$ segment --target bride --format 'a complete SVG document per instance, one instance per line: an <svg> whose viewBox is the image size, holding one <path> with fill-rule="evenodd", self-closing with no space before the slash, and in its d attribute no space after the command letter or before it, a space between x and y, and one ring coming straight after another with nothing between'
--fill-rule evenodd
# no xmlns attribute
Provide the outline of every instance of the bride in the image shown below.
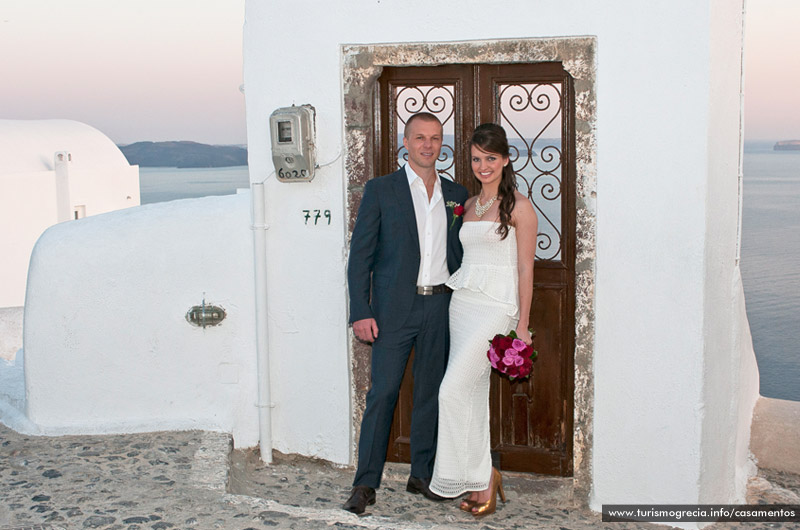
<svg viewBox="0 0 800 530"><path fill-rule="evenodd" d="M477 127L470 141L472 172L481 185L480 194L467 200L460 237L464 250L462 266L448 280L447 285L454 289L450 306L450 328L451 344L448 365L439 393L438 443L430 490L439 495L452 498L469 492L459 507L477 517L495 512L497 493L505 501L501 476L490 462L489 403L490 365L486 355L490 339L499 333L506 334L512 330L527 344L533 342L528 328L533 286L533 272L538 220L531 201L516 190L516 179L509 157L509 145L504 128L488 122Z"/></svg>

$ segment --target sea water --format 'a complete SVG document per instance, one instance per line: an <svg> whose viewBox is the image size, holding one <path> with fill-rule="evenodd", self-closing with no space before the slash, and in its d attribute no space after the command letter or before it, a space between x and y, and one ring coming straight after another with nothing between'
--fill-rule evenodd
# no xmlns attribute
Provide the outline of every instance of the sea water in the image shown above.
<svg viewBox="0 0 800 530"><path fill-rule="evenodd" d="M235 194L237 188L249 188L248 166L235 166L237 167L207 168L139 167L141 204L146 204L186 198L192 198L216 195Z"/></svg>
<svg viewBox="0 0 800 530"><path fill-rule="evenodd" d="M800 151L772 151L772 143L746 143L744 158L744 190L742 228L741 266L749 321L760 374L760 391L763 396L800 401L800 268ZM174 168L140 168L141 204L201 196L233 194L237 188L249 188L248 169L243 166L227 168L178 169Z"/></svg>
<svg viewBox="0 0 800 530"><path fill-rule="evenodd" d="M763 396L800 401L800 151L772 151L773 142L765 143L746 143L744 157L744 184L742 224L741 266L747 311L760 374L760 391Z"/></svg>

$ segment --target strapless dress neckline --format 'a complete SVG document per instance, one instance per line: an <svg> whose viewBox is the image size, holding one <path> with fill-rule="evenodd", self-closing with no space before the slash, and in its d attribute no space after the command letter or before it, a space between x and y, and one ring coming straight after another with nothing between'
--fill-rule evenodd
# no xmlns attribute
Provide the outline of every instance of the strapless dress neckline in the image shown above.
<svg viewBox="0 0 800 530"><path fill-rule="evenodd" d="M480 220L476 221L465 221L462 223L462 227L469 224L491 223L496 224L500 224L500 221ZM515 229L514 225L509 225L509 229Z"/></svg>

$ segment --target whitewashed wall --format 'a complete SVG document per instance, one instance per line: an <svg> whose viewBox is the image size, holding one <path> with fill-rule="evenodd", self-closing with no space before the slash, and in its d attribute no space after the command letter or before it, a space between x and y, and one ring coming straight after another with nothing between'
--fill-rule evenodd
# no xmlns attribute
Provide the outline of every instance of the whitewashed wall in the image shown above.
<svg viewBox="0 0 800 530"><path fill-rule="evenodd" d="M4 231L0 239L3 255L0 276L3 280L0 290L0 307L24 306L27 271L32 249L38 237L50 226L58 222L57 213L55 171L41 171L36 173L0 175L0 225L13 228ZM87 216L139 205L139 176L138 165L97 170L77 170L70 173L70 204L84 206Z"/></svg>
<svg viewBox="0 0 800 530"><path fill-rule="evenodd" d="M57 222L54 171L6 175L0 176L0 223L6 227L15 227L3 231L2 240L3 258L0 265L0 270L3 280L0 290L0 307L24 306L26 279L31 252L36 241L45 229Z"/></svg>
<svg viewBox="0 0 800 530"><path fill-rule="evenodd" d="M735 54L742 42L743 12L728 8L724 3L714 2L710 12L711 24L708 148L708 168L706 198L706 221L704 315L704 384L703 403L705 411L701 452L700 502L714 503L719 499L743 499L746 493L746 482L749 475L755 472L755 465L749 458L750 424L755 403L758 397L759 379L745 308L741 275L738 263L738 249L740 225L741 133L741 96L731 88L741 82L741 55ZM739 462L739 466L729 466L730 461Z"/></svg>
<svg viewBox="0 0 800 530"><path fill-rule="evenodd" d="M345 465L351 462L351 425L347 314L345 292L345 213L342 150L342 118L339 62L341 35L340 11L347 11L352 4L328 4L320 2L257 2L247 2L244 38L244 76L247 107L248 151L251 181L265 181L267 223L271 226L267 233L269 328L269 347L271 379L273 446L282 452L307 454ZM280 183L274 178L270 147L269 116L276 108L308 103L316 108L317 161L321 166L311 183ZM305 209L331 210L332 223L306 224ZM278 24L287 13L303 13L302 24ZM292 46L287 46L284 39L291 35Z"/></svg>
<svg viewBox="0 0 800 530"><path fill-rule="evenodd" d="M58 222L55 159L56 152L66 152L72 154L72 161L66 163L69 179L69 201L66 207L83 206L87 216L140 205L139 166L130 166L121 151L101 132L85 124L69 120L0 120L0 226L8 228L0 233L0 247L2 251L0 262L0 307L23 306L29 259L35 242L46 228Z"/></svg>
<svg viewBox="0 0 800 530"><path fill-rule="evenodd" d="M56 225L44 232L32 254L24 319L26 414L38 432L47 434L128 432L167 429L206 429L232 432L236 446L252 446L258 442L256 395L253 264L249 193L232 196L184 200L137 207ZM201 304L204 298L207 304L223 306L228 316L219 326L202 329L189 324L184 316L192 306Z"/></svg>
<svg viewBox="0 0 800 530"><path fill-rule="evenodd" d="M267 205L271 226L268 236L271 347L275 379L275 444L284 451L324 455L339 463L350 460L349 394L344 276L346 227L344 172L339 156L342 146L341 45L595 35L597 39L597 232L594 376L595 388L592 507L611 502L726 502L741 499L739 483L732 489L721 483L748 466L742 445L713 457L710 450L721 441L747 432L753 395L752 354L741 334L746 327L742 312L715 311L737 297L735 259L737 211L738 108L739 82L742 2L713 0L665 2L566 0L483 2L474 0L382 2L356 0L335 6L316 1L247 2L245 34L245 83L251 175L254 180L267 179ZM321 170L312 184L281 184L271 177L268 118L273 109L293 104L313 104L317 111L317 140L320 162L336 161ZM330 227L305 226L302 209L331 208L335 221ZM750 371L718 383L711 373L717 366L740 366ZM292 369L301 355L311 366L302 375ZM284 24L287 13L302 13L302 24ZM707 250L710 239L720 237L719 245Z"/></svg>

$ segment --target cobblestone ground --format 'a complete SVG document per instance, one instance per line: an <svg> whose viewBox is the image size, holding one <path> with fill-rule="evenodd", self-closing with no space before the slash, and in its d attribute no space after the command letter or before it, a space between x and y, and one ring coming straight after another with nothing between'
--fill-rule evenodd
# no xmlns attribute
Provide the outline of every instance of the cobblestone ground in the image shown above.
<svg viewBox="0 0 800 530"><path fill-rule="evenodd" d="M78 528L135 530L142 529L324 529L383 530L468 529L472 530L529 529L583 530L593 528L622 530L667 528L645 523L602 523L599 514L573 507L571 480L525 474L503 473L508 503L499 506L497 513L479 521L459 510L454 502L433 503L404 491L409 467L401 464L389 464L377 502L365 516L356 516L339 509L349 491L353 471L309 459L278 456L272 465L263 465L253 451L232 451L229 435L196 431L96 436L37 437L21 435L0 425L0 530ZM795 499L800 492L800 477L774 472L762 472L748 502L775 503ZM798 528L796 523L718 524L707 527L716 530L732 528Z"/></svg>

